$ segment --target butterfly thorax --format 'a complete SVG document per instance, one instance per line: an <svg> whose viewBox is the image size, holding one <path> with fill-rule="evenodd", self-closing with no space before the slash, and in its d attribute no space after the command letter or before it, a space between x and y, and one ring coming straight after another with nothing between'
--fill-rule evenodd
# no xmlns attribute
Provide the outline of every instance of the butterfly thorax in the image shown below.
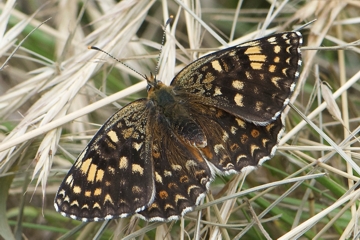
<svg viewBox="0 0 360 240"><path fill-rule="evenodd" d="M168 86L160 82L158 82L149 88L148 95L148 99L154 109L156 109L156 121L164 121L169 128L176 134L179 139L191 145L200 148L206 147L207 143L206 136L199 125L191 116L187 110L187 101L182 97L178 97L173 90L173 86Z"/></svg>

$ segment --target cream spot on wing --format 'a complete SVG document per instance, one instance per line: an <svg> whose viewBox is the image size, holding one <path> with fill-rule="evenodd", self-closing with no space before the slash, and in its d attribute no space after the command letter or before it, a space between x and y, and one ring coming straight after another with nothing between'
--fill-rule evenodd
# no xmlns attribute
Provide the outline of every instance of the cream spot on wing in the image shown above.
<svg viewBox="0 0 360 240"><path fill-rule="evenodd" d="M265 138L263 139L262 140L263 147L266 147L266 145L270 140Z"/></svg>
<svg viewBox="0 0 360 240"><path fill-rule="evenodd" d="M159 176L159 173L155 171L155 178L156 182L162 183L162 178L160 174Z"/></svg>
<svg viewBox="0 0 360 240"><path fill-rule="evenodd" d="M237 106L243 107L244 106L243 101L243 95L239 94L240 93L237 93L234 98L234 100Z"/></svg>
<svg viewBox="0 0 360 240"><path fill-rule="evenodd" d="M72 186L73 182L73 176L71 175L69 175L66 180L65 183L70 186Z"/></svg>
<svg viewBox="0 0 360 240"><path fill-rule="evenodd" d="M275 125L274 123L271 123L267 125L266 128L266 129L269 133L271 130Z"/></svg>
<svg viewBox="0 0 360 240"><path fill-rule="evenodd" d="M274 65L270 65L269 68L269 72L273 73L274 71L275 73L276 67L275 65Z"/></svg>
<svg viewBox="0 0 360 240"><path fill-rule="evenodd" d="M259 62L265 62L267 57L266 56L261 54L262 55L249 55L249 59L250 61Z"/></svg>
<svg viewBox="0 0 360 240"><path fill-rule="evenodd" d="M139 143L134 142L132 145L133 148L138 151L140 150L143 144L143 142Z"/></svg>
<svg viewBox="0 0 360 240"><path fill-rule="evenodd" d="M260 54L262 49L260 46L253 46L255 47L250 47L244 52L246 55L255 54Z"/></svg>
<svg viewBox="0 0 360 240"><path fill-rule="evenodd" d="M81 209L89 209L89 206L86 204L84 204Z"/></svg>
<svg viewBox="0 0 360 240"><path fill-rule="evenodd" d="M229 72L229 67L225 61L222 61L223 66L223 70L226 72Z"/></svg>
<svg viewBox="0 0 360 240"><path fill-rule="evenodd" d="M232 80L232 87L233 87L238 90L242 90L244 86L244 83L243 82L238 80L234 80L233 82Z"/></svg>
<svg viewBox="0 0 360 240"><path fill-rule="evenodd" d="M173 176L172 175L171 171L164 170L164 176L167 177Z"/></svg>
<svg viewBox="0 0 360 240"><path fill-rule="evenodd" d="M261 70L263 66L263 64L261 63L255 62L251 62L250 65L251 66L253 70Z"/></svg>
<svg viewBox="0 0 360 240"><path fill-rule="evenodd" d="M115 173L115 169L113 167L109 166L108 167L108 172L112 175L116 174Z"/></svg>
<svg viewBox="0 0 360 240"><path fill-rule="evenodd" d="M251 156L255 156L254 155L255 150L260 149L257 145L252 144L250 148L251 154Z"/></svg>
<svg viewBox="0 0 360 240"><path fill-rule="evenodd" d="M128 167L128 161L127 157L123 156L125 157L121 157L120 159L119 168L122 169L127 169Z"/></svg>
<svg viewBox="0 0 360 240"><path fill-rule="evenodd" d="M194 167L198 165L194 160L187 160L185 165L187 169L191 169L189 168Z"/></svg>
<svg viewBox="0 0 360 240"><path fill-rule="evenodd" d="M93 164L91 164L89 170L87 177L87 181L89 182L93 182L95 179L97 172L97 165Z"/></svg>
<svg viewBox="0 0 360 240"><path fill-rule="evenodd" d="M221 72L222 70L222 68L218 60L215 60L211 62L212 66L216 71Z"/></svg>
<svg viewBox="0 0 360 240"><path fill-rule="evenodd" d="M276 41L276 37L271 37L266 40L270 43L275 43Z"/></svg>
<svg viewBox="0 0 360 240"><path fill-rule="evenodd" d="M170 209L174 209L174 207L170 204L166 204L164 208L165 210Z"/></svg>
<svg viewBox="0 0 360 240"><path fill-rule="evenodd" d="M114 204L114 203L110 195L108 194L107 193L104 199L104 202L108 201L109 202L112 204Z"/></svg>
<svg viewBox="0 0 360 240"><path fill-rule="evenodd" d="M79 186L74 186L73 188L73 192L76 194L80 194L81 192L81 187Z"/></svg>
<svg viewBox="0 0 360 240"><path fill-rule="evenodd" d="M92 161L92 158L89 158L85 160L85 162L84 160L80 166L80 170L84 176L85 175L86 175L88 171Z"/></svg>
<svg viewBox="0 0 360 240"><path fill-rule="evenodd" d="M69 196L65 196L63 201L65 202L69 202L70 201ZM62 201L60 200L59 198L60 202Z"/></svg>
<svg viewBox="0 0 360 240"><path fill-rule="evenodd" d="M154 203L152 203L148 208L149 212L151 209L158 208L159 208L158 204Z"/></svg>
<svg viewBox="0 0 360 240"><path fill-rule="evenodd" d="M182 169L181 165L173 164L171 166L174 171L178 171L182 170Z"/></svg>
<svg viewBox="0 0 360 240"><path fill-rule="evenodd" d="M95 202L93 206L93 208L96 208L101 209L101 207L99 203L97 202Z"/></svg>
<svg viewBox="0 0 360 240"><path fill-rule="evenodd" d="M234 136L235 135L238 128L234 127L236 126L231 126L231 132Z"/></svg>
<svg viewBox="0 0 360 240"><path fill-rule="evenodd" d="M195 185L192 185L188 187L187 192L189 196L190 194L192 189L194 189L199 188L199 187Z"/></svg>
<svg viewBox="0 0 360 240"><path fill-rule="evenodd" d="M278 83L278 82L283 79L279 77L273 77L272 76L271 81L277 88L281 88L280 87Z"/></svg>
<svg viewBox="0 0 360 240"><path fill-rule="evenodd" d="M116 132L111 130L111 131L108 132L107 135L111 140L112 142L117 143L119 140L117 135Z"/></svg>
<svg viewBox="0 0 360 240"><path fill-rule="evenodd" d="M263 102L259 101L257 101L255 107L255 111L257 111L257 112L262 110L263 108Z"/></svg>
<svg viewBox="0 0 360 240"><path fill-rule="evenodd" d="M248 71L245 72L247 79L252 80L253 78L252 74Z"/></svg>
<svg viewBox="0 0 360 240"><path fill-rule="evenodd" d="M143 169L139 164L132 164L132 172L135 173L140 173L138 174L143 175L144 171L144 167Z"/></svg>
<svg viewBox="0 0 360 240"><path fill-rule="evenodd" d="M246 155L240 155L238 156L236 162L237 160L237 164L240 160L241 162L241 159L245 159L246 161L247 157Z"/></svg>
<svg viewBox="0 0 360 240"><path fill-rule="evenodd" d="M236 55L236 51L234 50L230 52L227 54L230 56L235 56Z"/></svg>
<svg viewBox="0 0 360 240"><path fill-rule="evenodd" d="M223 131L222 141L223 140L225 142L228 140L229 136L227 132L225 131Z"/></svg>
<svg viewBox="0 0 360 240"><path fill-rule="evenodd" d="M104 171L100 169L98 169L96 175L96 181L102 181L104 176Z"/></svg>
<svg viewBox="0 0 360 240"><path fill-rule="evenodd" d="M242 128L246 128L246 124L242 119L238 118L236 118L236 120L238 124L238 126Z"/></svg>
<svg viewBox="0 0 360 240"><path fill-rule="evenodd" d="M274 47L274 51L277 55L281 50L281 47L277 45L275 46Z"/></svg>
<svg viewBox="0 0 360 240"><path fill-rule="evenodd" d="M65 196L65 189L64 191L63 189L59 191L58 193L59 197L60 195Z"/></svg>
<svg viewBox="0 0 360 240"><path fill-rule="evenodd" d="M98 196L101 195L102 191L102 189L100 188L96 188L94 192L94 196Z"/></svg>
<svg viewBox="0 0 360 240"><path fill-rule="evenodd" d="M215 87L214 93L213 96L223 95L222 94L220 87Z"/></svg>
<svg viewBox="0 0 360 240"><path fill-rule="evenodd" d="M218 155L221 149L224 149L224 146L222 144L218 144L214 146L214 150L217 155Z"/></svg>
<svg viewBox="0 0 360 240"><path fill-rule="evenodd" d="M176 194L175 197L175 201L177 204L179 200L186 200L187 198L180 194Z"/></svg>
<svg viewBox="0 0 360 240"><path fill-rule="evenodd" d="M133 186L132 188L132 192L135 193L141 193L141 188L138 186Z"/></svg>

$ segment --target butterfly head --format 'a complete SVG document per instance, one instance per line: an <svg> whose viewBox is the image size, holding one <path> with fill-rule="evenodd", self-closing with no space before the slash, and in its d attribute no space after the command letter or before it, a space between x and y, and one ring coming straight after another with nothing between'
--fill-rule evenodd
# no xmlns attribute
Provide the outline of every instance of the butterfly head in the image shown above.
<svg viewBox="0 0 360 240"><path fill-rule="evenodd" d="M146 87L148 93L152 90L160 88L163 84L160 80L157 80L155 75L152 75L154 74L150 72L150 76L149 77L145 75L145 78L147 82L148 83L147 88Z"/></svg>

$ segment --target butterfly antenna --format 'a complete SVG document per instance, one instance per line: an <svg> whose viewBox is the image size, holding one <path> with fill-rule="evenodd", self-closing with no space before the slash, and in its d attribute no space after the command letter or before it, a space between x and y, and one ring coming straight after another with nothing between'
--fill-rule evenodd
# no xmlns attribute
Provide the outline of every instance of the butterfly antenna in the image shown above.
<svg viewBox="0 0 360 240"><path fill-rule="evenodd" d="M88 49L91 49L99 51L104 53L113 59L125 66L133 71L138 74L147 81L149 81L147 77L134 69L125 63L120 60L109 53L97 47L93 46L88 46Z"/></svg>
<svg viewBox="0 0 360 240"><path fill-rule="evenodd" d="M155 70L155 80L158 73L160 61L160 58L162 51L165 39L166 33L166 27L171 23L173 19L173 15L170 15L170 16L166 22L163 28L163 34L162 38L161 45L159 53L157 60L157 62Z"/></svg>

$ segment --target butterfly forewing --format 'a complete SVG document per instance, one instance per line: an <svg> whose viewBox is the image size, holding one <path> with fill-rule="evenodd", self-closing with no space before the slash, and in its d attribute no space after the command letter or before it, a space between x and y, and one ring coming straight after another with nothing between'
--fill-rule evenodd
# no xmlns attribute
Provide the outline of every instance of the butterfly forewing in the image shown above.
<svg viewBox="0 0 360 240"><path fill-rule="evenodd" d="M216 106L248 121L253 122L259 125L264 125L276 119L288 103L290 96L294 89L296 80L299 74L299 69L301 62L299 48L302 42L301 34L298 32L289 32L277 34L242 44L207 55L190 64L181 71L174 79L171 84L176 92L186 91L188 93L195 94L203 98L204 104L210 106Z"/></svg>
<svg viewBox="0 0 360 240"><path fill-rule="evenodd" d="M85 221L95 221L131 215L144 209L152 202L155 195L153 163L151 159L150 152L152 139L151 126L151 110L146 107L146 98L130 103L112 116L108 120L98 132L78 158L61 185L55 200L55 206L59 212L66 216Z"/></svg>

